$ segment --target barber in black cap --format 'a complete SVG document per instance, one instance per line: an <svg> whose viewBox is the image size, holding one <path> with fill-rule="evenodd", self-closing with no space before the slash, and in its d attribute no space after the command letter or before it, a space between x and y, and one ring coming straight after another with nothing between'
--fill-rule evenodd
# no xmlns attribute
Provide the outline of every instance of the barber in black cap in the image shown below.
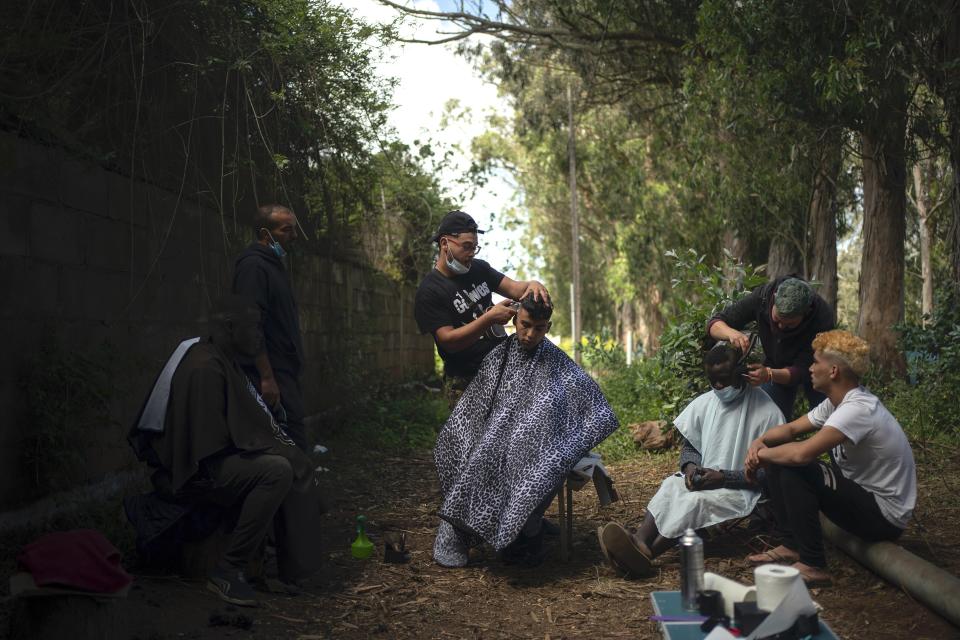
<svg viewBox="0 0 960 640"><path fill-rule="evenodd" d="M439 254L434 267L421 282L415 299L415 316L421 333L432 333L444 364L445 376L449 390L458 396L476 373L483 359L506 335L503 327L517 313L510 304L532 294L537 300L550 301L549 293L541 283L536 281L515 281L494 269L486 262L475 257L479 253L478 234L483 233L471 216L461 211L450 211L443 219L432 241L438 244ZM508 299L494 305L492 300L493 291Z"/></svg>

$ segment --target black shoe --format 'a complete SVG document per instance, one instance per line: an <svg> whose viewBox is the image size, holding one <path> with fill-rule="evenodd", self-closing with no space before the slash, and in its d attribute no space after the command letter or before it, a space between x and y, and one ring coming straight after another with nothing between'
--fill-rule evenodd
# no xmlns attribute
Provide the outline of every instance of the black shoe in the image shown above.
<svg viewBox="0 0 960 640"><path fill-rule="evenodd" d="M514 542L504 549L501 555L502 560L507 564L514 564L529 567L535 567L540 565L546 557L546 551L543 547L543 527L536 536L528 537L521 532Z"/></svg>
<svg viewBox="0 0 960 640"><path fill-rule="evenodd" d="M541 528L543 532L546 536L555 537L559 536L561 532L560 526L544 517L541 522Z"/></svg>
<svg viewBox="0 0 960 640"><path fill-rule="evenodd" d="M218 595L223 601L240 606L253 607L258 606L256 595L251 586L247 583L242 571L234 569L224 569L216 566L208 575L207 589Z"/></svg>

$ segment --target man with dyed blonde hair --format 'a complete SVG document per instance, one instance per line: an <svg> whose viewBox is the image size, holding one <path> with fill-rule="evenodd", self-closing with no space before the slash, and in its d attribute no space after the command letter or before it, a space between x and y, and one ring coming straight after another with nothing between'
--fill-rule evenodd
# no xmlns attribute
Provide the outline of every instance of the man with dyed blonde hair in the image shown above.
<svg viewBox="0 0 960 640"><path fill-rule="evenodd" d="M898 539L908 524L916 502L916 473L912 451L902 428L877 397L859 384L869 367L869 344L847 331L834 330L818 334L813 341L814 359L810 369L813 386L828 398L798 420L772 428L751 444L744 465L749 478L761 467L767 467L767 485L778 524L785 535L782 545L748 558L753 563L783 562L795 566L809 586L830 585L818 511L847 531L870 541ZM817 459L821 454L829 452L830 464ZM812 431L817 433L803 441L796 437Z"/></svg>

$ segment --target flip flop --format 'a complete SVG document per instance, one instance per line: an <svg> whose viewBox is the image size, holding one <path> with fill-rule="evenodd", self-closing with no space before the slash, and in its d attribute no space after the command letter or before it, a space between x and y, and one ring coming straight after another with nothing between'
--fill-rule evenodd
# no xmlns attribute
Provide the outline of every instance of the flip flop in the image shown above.
<svg viewBox="0 0 960 640"><path fill-rule="evenodd" d="M797 562L791 565L791 566L799 571L801 577L808 588L823 588L832 586L832 577L824 570L820 570L814 567L810 567L801 563Z"/></svg>
<svg viewBox="0 0 960 640"><path fill-rule="evenodd" d="M610 522L599 531L598 536L601 542L601 547L611 559L611 563L626 569L632 575L638 577L645 577L653 574L651 559L641 551L625 528L620 524Z"/></svg>
<svg viewBox="0 0 960 640"><path fill-rule="evenodd" d="M606 564L611 568L619 575L624 575L629 574L629 570L616 561L609 553L603 540L602 532L605 525L602 525L597 528L597 534L599 545L604 557Z"/></svg>
<svg viewBox="0 0 960 640"><path fill-rule="evenodd" d="M778 564L792 564L799 561L799 554L784 555L775 551L778 547L756 554L748 555L746 559L749 563L756 565L769 564L773 563Z"/></svg>

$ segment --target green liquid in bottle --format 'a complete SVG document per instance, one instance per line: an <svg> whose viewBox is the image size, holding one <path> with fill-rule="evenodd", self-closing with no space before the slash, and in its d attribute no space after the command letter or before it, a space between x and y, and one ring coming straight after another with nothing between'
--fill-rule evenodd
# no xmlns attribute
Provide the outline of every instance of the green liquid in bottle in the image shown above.
<svg viewBox="0 0 960 640"><path fill-rule="evenodd" d="M351 545L351 553L354 558L361 559L367 559L373 552L374 546L365 533L365 528L366 518L362 515L357 516L357 537Z"/></svg>

